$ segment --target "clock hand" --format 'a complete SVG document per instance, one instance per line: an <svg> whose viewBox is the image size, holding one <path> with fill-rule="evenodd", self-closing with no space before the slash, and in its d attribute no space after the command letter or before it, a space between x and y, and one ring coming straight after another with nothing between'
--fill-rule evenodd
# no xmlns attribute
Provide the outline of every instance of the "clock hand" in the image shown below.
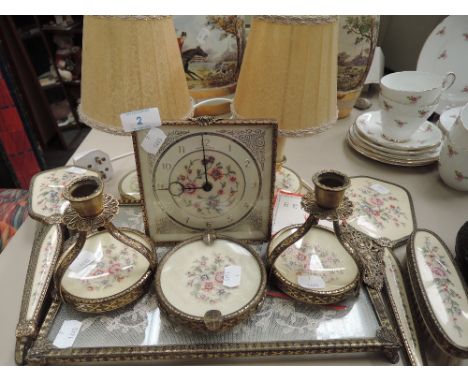
<svg viewBox="0 0 468 382"><path fill-rule="evenodd" d="M169 193L175 196L179 196L186 190L190 190L205 189L204 186L200 187L187 187L182 184L182 183L175 181L177 182L171 182L167 188L159 188L156 190L162 190L169 191Z"/></svg>
<svg viewBox="0 0 468 382"><path fill-rule="evenodd" d="M207 164L205 151L204 142L204 134L202 134L202 143L203 159L202 163L203 162L205 173L205 183L202 188L203 188L203 190L207 192L211 191L213 187L212 186L209 182L208 179L207 168Z"/></svg>

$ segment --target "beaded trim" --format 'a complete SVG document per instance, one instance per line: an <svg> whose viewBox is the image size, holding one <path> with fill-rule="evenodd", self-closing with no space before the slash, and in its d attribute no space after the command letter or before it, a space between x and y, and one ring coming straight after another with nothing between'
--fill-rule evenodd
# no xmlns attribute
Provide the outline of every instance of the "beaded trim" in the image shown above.
<svg viewBox="0 0 468 382"><path fill-rule="evenodd" d="M337 122L338 116L338 111L337 109L335 117L326 122L322 124L317 126L309 127L303 129L291 131L290 130L278 129L278 135L285 137L298 137L314 135L321 133L329 129L333 125ZM238 119L247 119L236 112L234 107L234 103L231 103L231 111L233 118Z"/></svg>
<svg viewBox="0 0 468 382"><path fill-rule="evenodd" d="M269 22L273 22L292 25L297 24L301 25L320 24L327 24L334 23L338 21L338 16L316 15L317 16L305 15L261 15L259 16L255 16L252 18L256 19Z"/></svg>

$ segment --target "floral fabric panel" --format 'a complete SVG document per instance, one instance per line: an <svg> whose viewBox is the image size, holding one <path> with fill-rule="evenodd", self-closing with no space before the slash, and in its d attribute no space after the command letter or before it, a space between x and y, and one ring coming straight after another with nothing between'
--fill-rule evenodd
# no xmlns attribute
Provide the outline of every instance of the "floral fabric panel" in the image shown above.
<svg viewBox="0 0 468 382"><path fill-rule="evenodd" d="M56 254L58 241L58 230L56 226L52 226L46 234L40 247L32 285L31 288L31 293L26 318L28 320L32 319L35 311L44 289L48 276L51 271L51 266L54 261L54 255Z"/></svg>
<svg viewBox="0 0 468 382"><path fill-rule="evenodd" d="M187 285L191 290L191 295L200 300L213 304L217 303L224 299L228 298L232 289L224 286L224 269L229 266L236 265L234 260L230 257L217 254L213 257L209 258L206 256L193 260L190 270L186 273Z"/></svg>
<svg viewBox="0 0 468 382"><path fill-rule="evenodd" d="M468 298L465 293L463 286L452 260L441 243L430 233L423 231L416 233L414 245L417 269L424 288L424 292L426 295L432 310L443 330L453 342L464 347L468 347Z"/></svg>
<svg viewBox="0 0 468 382"><path fill-rule="evenodd" d="M404 189L398 186L370 178L363 177L351 178L351 186L345 195L353 202L354 211L352 216L348 221L353 227L374 238L385 238L395 241L401 240L411 234L414 226L411 204L409 196Z"/></svg>

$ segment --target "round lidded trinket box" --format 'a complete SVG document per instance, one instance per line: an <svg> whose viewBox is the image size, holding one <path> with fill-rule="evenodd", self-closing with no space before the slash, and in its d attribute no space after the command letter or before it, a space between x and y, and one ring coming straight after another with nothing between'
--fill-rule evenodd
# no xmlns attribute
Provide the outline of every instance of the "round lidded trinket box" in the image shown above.
<svg viewBox="0 0 468 382"><path fill-rule="evenodd" d="M140 198L140 192L138 182L138 175L136 170L132 170L123 176L119 183L118 188L121 199L123 203L140 203L141 199Z"/></svg>
<svg viewBox="0 0 468 382"><path fill-rule="evenodd" d="M161 309L170 317L196 331L217 332L226 330L237 324L253 313L264 300L266 287L266 272L261 260L256 253L240 242L224 236L208 233L201 236L192 238L176 246L165 255L158 268L156 275L156 289Z"/></svg>
<svg viewBox="0 0 468 382"><path fill-rule="evenodd" d="M115 310L133 302L145 293L151 280L151 275L156 266L156 258L151 240L137 230L116 228L111 221L118 211L118 201L110 195L103 193L103 184L101 178L86 176L70 182L64 190L64 196L71 204L64 213L62 221L69 230L78 232L77 238L65 251L55 267L54 278L55 289L62 300L80 311L90 313L100 313Z"/></svg>
<svg viewBox="0 0 468 382"><path fill-rule="evenodd" d="M325 170L314 175L315 194L309 192L302 200L302 206L309 216L304 224L286 227L275 235L269 245L267 259L270 270L270 276L273 282L285 293L291 297L305 303L314 304L328 304L337 302L358 293L360 285L360 272L358 266L353 257L343 246L337 236L330 230L317 226L319 219L326 219L338 224L339 220L345 219L352 214L352 204L344 195L345 190L350 186L350 179L345 175L335 170Z"/></svg>

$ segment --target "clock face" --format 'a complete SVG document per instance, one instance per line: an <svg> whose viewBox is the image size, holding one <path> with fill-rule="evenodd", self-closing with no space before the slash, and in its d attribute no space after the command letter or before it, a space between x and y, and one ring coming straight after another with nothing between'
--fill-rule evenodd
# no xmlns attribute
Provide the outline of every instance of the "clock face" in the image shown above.
<svg viewBox="0 0 468 382"><path fill-rule="evenodd" d="M144 215L145 231L159 246L172 245L210 230L240 240L246 240L258 242L268 240L271 236L271 226L276 148L277 125L275 121L221 120L205 123L206 119L183 121L165 121L160 128L165 138L155 152L146 152L147 145L143 144L149 133L146 129L134 132L133 137L140 192Z"/></svg>
<svg viewBox="0 0 468 382"><path fill-rule="evenodd" d="M192 134L175 141L161 153L154 167L153 176L153 193L161 208L173 221L185 227L201 230L212 229L223 229L235 224L248 215L257 202L261 188L261 176L258 163L243 144L233 138L217 133L202 132Z"/></svg>

